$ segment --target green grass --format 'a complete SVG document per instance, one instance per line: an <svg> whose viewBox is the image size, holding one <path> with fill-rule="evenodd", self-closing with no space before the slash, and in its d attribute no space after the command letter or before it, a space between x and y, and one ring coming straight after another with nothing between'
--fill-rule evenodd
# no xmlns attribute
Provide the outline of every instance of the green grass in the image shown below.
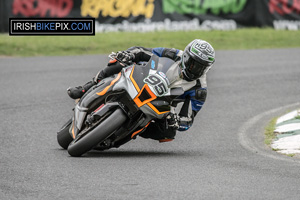
<svg viewBox="0 0 300 200"><path fill-rule="evenodd" d="M268 123L268 124L265 128L265 145L266 143L269 147L276 136L276 134L274 132L276 124L277 118L278 117L274 118ZM274 149L273 149L273 150L277 151Z"/></svg>
<svg viewBox="0 0 300 200"><path fill-rule="evenodd" d="M31 56L54 55L70 55L93 54L106 54L115 51L127 49L129 47L134 46L157 47L172 47L182 49L191 41L196 38L200 38L208 41L213 45L216 50L239 49L254 49L277 48L291 48L300 47L300 31L278 31L271 29L264 29L252 28L250 29L240 29L233 31L199 31L161 32L139 33L120 32L118 33L100 33L95 36L9 36L6 34L0 34L0 55L5 56Z"/></svg>
<svg viewBox="0 0 300 200"><path fill-rule="evenodd" d="M293 157L297 154L287 154L287 156L292 157Z"/></svg>

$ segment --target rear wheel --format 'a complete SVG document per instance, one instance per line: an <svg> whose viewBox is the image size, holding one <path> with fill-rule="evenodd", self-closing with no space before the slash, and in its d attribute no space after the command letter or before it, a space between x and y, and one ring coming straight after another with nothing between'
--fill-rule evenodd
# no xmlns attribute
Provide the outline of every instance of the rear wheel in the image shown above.
<svg viewBox="0 0 300 200"><path fill-rule="evenodd" d="M58 143L62 148L67 149L70 143L72 142L73 138L71 136L69 132L69 129L72 123L72 119L70 119L66 124L62 126L61 130L57 132L57 139Z"/></svg>
<svg viewBox="0 0 300 200"><path fill-rule="evenodd" d="M71 156L78 157L92 149L95 146L106 139L125 122L127 118L126 116L121 109L116 109L114 112L105 119L96 127L90 131L89 131L83 136L71 142L68 148L68 152Z"/></svg>

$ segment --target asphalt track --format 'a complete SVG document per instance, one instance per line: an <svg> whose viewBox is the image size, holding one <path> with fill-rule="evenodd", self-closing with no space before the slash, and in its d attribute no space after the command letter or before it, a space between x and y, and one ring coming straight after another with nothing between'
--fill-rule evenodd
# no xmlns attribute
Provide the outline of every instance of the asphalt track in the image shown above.
<svg viewBox="0 0 300 200"><path fill-rule="evenodd" d="M264 127L272 117L281 115L300 106L300 49L217 51L217 60L214 67L208 74L208 97L205 105L197 117L191 130L187 132L179 132L173 142L160 144L155 141L139 138L117 149L101 152L91 152L80 158L70 157L66 151L61 149L56 141L56 132L72 113L73 101L67 97L66 87L85 83L101 68L108 59L104 56L37 57L31 58L0 58L0 96L0 131L0 199L132 199L275 199L299 199L300 191L300 159L277 154L263 144L263 133Z"/></svg>

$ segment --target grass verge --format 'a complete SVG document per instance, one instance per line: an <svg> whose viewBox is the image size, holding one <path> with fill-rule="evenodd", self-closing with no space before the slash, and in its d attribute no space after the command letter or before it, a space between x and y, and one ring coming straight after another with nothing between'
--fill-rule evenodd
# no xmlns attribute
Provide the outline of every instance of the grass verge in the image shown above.
<svg viewBox="0 0 300 200"><path fill-rule="evenodd" d="M99 33L94 36L9 36L6 34L0 34L0 56L21 56L70 55L93 54L106 54L115 51L127 49L129 47L133 46L156 47L173 47L179 49L183 49L192 39L199 38L209 41L213 45L216 50L241 49L291 48L300 47L300 42L299 31L277 31L273 29L264 29L252 28L250 29L238 29L234 31L197 31L161 32L137 33L128 32L108 33Z"/></svg>
<svg viewBox="0 0 300 200"><path fill-rule="evenodd" d="M270 146L273 140L275 139L276 135L274 132L276 124L276 122L278 118L278 117L274 118L268 123L268 124L265 128L265 144L269 146Z"/></svg>

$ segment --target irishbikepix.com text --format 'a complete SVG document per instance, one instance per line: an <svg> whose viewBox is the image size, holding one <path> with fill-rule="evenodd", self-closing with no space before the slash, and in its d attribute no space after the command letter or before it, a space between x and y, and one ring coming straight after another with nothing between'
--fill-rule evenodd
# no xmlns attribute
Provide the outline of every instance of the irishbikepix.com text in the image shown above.
<svg viewBox="0 0 300 200"><path fill-rule="evenodd" d="M32 19L24 18L9 18L9 34L12 35L69 35L95 35L95 18L66 18L62 19L52 18L30 18Z"/></svg>

